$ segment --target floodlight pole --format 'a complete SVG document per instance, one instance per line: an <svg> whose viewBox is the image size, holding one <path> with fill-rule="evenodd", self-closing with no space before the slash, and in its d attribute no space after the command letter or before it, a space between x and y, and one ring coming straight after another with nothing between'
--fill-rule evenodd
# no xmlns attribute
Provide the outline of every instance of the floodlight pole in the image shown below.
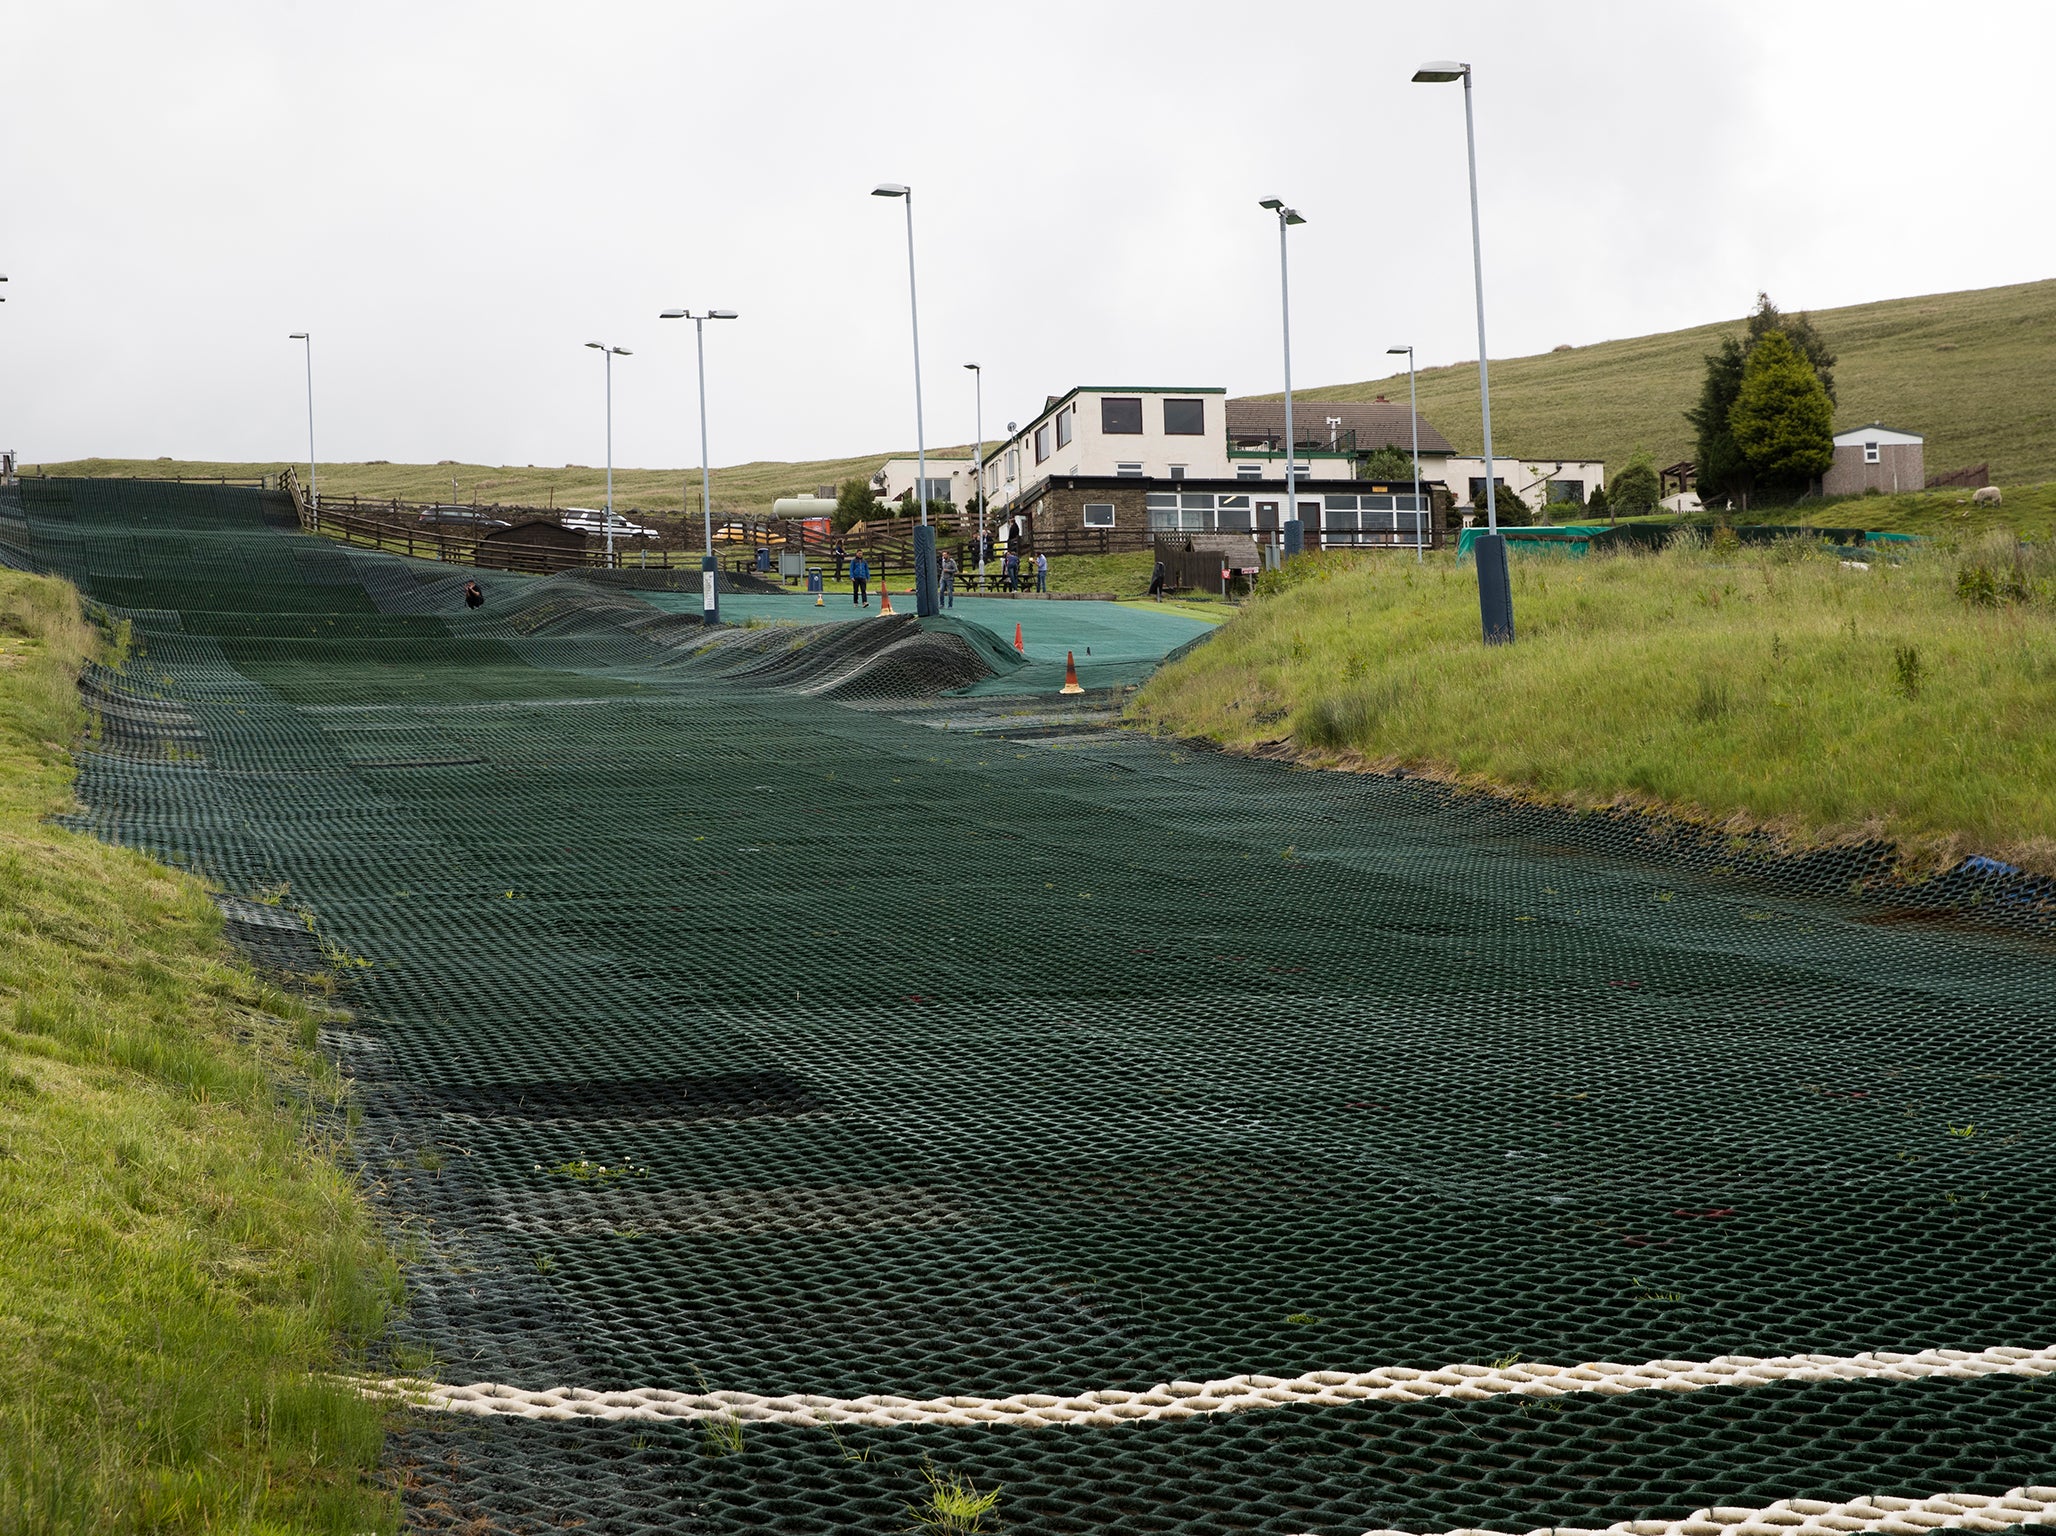
<svg viewBox="0 0 2056 1536"><path fill-rule="evenodd" d="M987 517L986 494L983 486L982 439L982 367L974 362L963 365L967 370L974 372L976 408L975 413L977 444L974 453L975 492L979 507L979 557L978 571L981 582L984 578Z"/></svg>
<svg viewBox="0 0 2056 1536"><path fill-rule="evenodd" d="M703 558L703 621L707 624L718 623L718 601L715 560L711 528L711 499L704 359L704 321L711 319L736 319L738 315L736 311L712 309L696 314L686 308L661 312L659 319L689 318L695 323L698 371L700 431L702 443L702 506L705 547Z"/></svg>
<svg viewBox="0 0 2056 1536"><path fill-rule="evenodd" d="M917 480L914 496L920 507L920 523L914 538L916 613L923 618L933 616L939 611L936 588L933 532L919 531L928 529L927 487L918 330L918 308L912 211L912 190L908 185L887 183L874 187L873 196L905 199L917 436Z"/></svg>
<svg viewBox="0 0 2056 1536"><path fill-rule="evenodd" d="M611 422L611 360L614 355L633 355L630 350L595 341L584 344L589 348L601 350L605 359L606 399L606 514L605 540L606 564L610 570L614 567L614 513L612 469Z"/></svg>
<svg viewBox="0 0 2056 1536"><path fill-rule="evenodd" d="M1481 403L1488 523L1486 542L1472 546L1479 573L1481 609L1486 644L1511 643L1514 638L1511 593L1504 546L1497 529L1495 467L1490 414L1488 357L1483 290L1481 242L1472 99L1472 70L1468 62L1438 61L1421 66L1412 77L1416 83L1445 83L1460 79L1463 86L1473 249Z"/></svg>
<svg viewBox="0 0 2056 1536"><path fill-rule="evenodd" d="M298 339L303 341L306 356L306 391L308 418L310 481L310 499L312 507L318 517L319 504L318 489L318 470L315 453L314 409L311 378L311 333L292 333L289 339ZM5 282L5 278L0 276L0 282Z"/></svg>
<svg viewBox="0 0 2056 1536"><path fill-rule="evenodd" d="M1415 371L1415 348L1410 345L1403 347L1388 348L1388 355L1404 353L1408 359L1410 413L1412 433L1412 450L1413 492L1417 539L1417 564L1424 560L1424 510L1421 505L1418 436L1419 425Z"/></svg>
<svg viewBox="0 0 2056 1536"><path fill-rule="evenodd" d="M1284 554L1288 556L1300 553L1303 547L1303 531L1300 527L1296 494L1295 442L1290 364L1289 271L1287 257L1287 231L1290 226L1306 222L1297 211L1284 205L1281 199L1271 198L1260 201L1260 207L1276 212L1279 227L1284 379L1284 399L1287 501L1285 516L1281 521L1280 534Z"/></svg>

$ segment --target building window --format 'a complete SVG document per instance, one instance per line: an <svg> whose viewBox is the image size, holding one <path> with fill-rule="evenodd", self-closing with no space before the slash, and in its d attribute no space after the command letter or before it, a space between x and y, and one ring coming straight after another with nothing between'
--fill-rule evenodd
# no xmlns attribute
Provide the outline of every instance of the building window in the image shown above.
<svg viewBox="0 0 2056 1536"><path fill-rule="evenodd" d="M1868 441L1863 444L1864 452L1864 463L1869 464L1875 464L1880 462L1880 445L1874 441Z"/></svg>
<svg viewBox="0 0 2056 1536"><path fill-rule="evenodd" d="M1171 464L1169 468L1169 477L1173 480L1183 480L1186 476L1186 466L1182 464Z"/></svg>
<svg viewBox="0 0 2056 1536"><path fill-rule="evenodd" d="M1178 527L1178 496L1174 493L1150 493L1145 497L1148 525L1152 531L1176 531Z"/></svg>
<svg viewBox="0 0 2056 1536"><path fill-rule="evenodd" d="M1070 445L1073 435L1074 407L1066 406L1056 416L1056 444L1059 448Z"/></svg>
<svg viewBox="0 0 2056 1536"><path fill-rule="evenodd" d="M1121 462L1116 465L1117 476L1125 478L1140 478L1144 476L1144 465L1139 462Z"/></svg>
<svg viewBox="0 0 2056 1536"><path fill-rule="evenodd" d="M1111 435L1139 435L1144 433L1142 403L1140 397L1104 397L1100 400L1103 433Z"/></svg>
<svg viewBox="0 0 2056 1536"><path fill-rule="evenodd" d="M1482 476L1469 477L1469 494L1467 504L1473 506L1483 506L1485 501L1485 481ZM1506 483L1502 477L1494 476L1493 483L1495 500L1507 495Z"/></svg>
<svg viewBox="0 0 2056 1536"><path fill-rule="evenodd" d="M1250 499L1247 495L1224 494L1218 498L1217 529L1224 533L1246 533L1252 531L1252 519Z"/></svg>
<svg viewBox="0 0 2056 1536"><path fill-rule="evenodd" d="M930 478L920 483L925 486L924 499L932 502L948 502L951 498L951 481L946 478Z"/></svg>
<svg viewBox="0 0 2056 1536"><path fill-rule="evenodd" d="M1547 499L1549 504L1568 503L1584 504L1585 499L1585 484L1583 480L1561 479L1553 479L1548 482L1547 491Z"/></svg>
<svg viewBox="0 0 2056 1536"><path fill-rule="evenodd" d="M1051 427L1047 423L1036 429L1033 438L1035 459L1038 465L1047 460L1051 453Z"/></svg>
<svg viewBox="0 0 2056 1536"><path fill-rule="evenodd" d="M1163 401L1164 430L1167 435L1188 435L1201 436L1205 435L1204 404L1203 399L1167 399Z"/></svg>
<svg viewBox="0 0 2056 1536"><path fill-rule="evenodd" d="M1116 509L1114 504L1085 504L1083 508L1083 526L1090 528L1111 528L1115 527Z"/></svg>
<svg viewBox="0 0 2056 1536"><path fill-rule="evenodd" d="M1239 463L1236 467L1236 479L1259 480L1263 478L1263 465L1255 463Z"/></svg>

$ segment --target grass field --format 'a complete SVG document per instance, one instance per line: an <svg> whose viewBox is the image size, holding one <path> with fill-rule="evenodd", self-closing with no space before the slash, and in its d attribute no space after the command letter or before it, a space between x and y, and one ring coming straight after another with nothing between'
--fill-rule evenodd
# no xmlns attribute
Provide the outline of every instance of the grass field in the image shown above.
<svg viewBox="0 0 2056 1536"><path fill-rule="evenodd" d="M1813 319L1837 355L1838 428L1878 421L1926 435L1926 468L1934 474L1989 461L1994 481L2006 487L2056 478L2056 281L1925 296L1813 312ZM1694 456L1692 432L1682 413L1696 401L1706 353L1743 323L1739 320L1527 357L1493 359L1491 376L1495 448L1506 455L1596 458L1617 469L1639 445L1661 466ZM1465 451L1476 452L1482 444L1475 365L1453 365L1419 373L1421 413ZM1362 383L1295 391L1307 402L1407 397L1407 377L1404 373Z"/></svg>
<svg viewBox="0 0 2056 1536"><path fill-rule="evenodd" d="M0 569L0 1276L0 1531L360 1531L392 1528L392 1499L371 1480L383 1439L381 1410L319 1378L347 1343L376 1331L395 1295L395 1272L377 1246L358 1193L313 1136L318 1109L339 1104L340 1083L313 1052L315 1019L307 1007L232 963L220 940L218 915L196 880L48 822L72 804L67 746L84 724L74 683L80 661L101 646L67 585Z"/></svg>
<svg viewBox="0 0 2056 1536"><path fill-rule="evenodd" d="M2056 561L2047 550L2017 553L2010 536L1917 546L1903 561L1856 569L1799 541L1764 549L1689 546L1650 556L1524 557L1514 563L1517 645L1481 646L1474 571L1446 556L1428 563L1302 559L1204 647L1153 677L1133 707L1138 724L1248 747L1286 737L1308 759L1348 766L1405 767L1566 804L1645 802L1703 818L1771 827L1799 844L1873 834L1893 838L1916 870L1976 851L2056 874ZM1974 606L1957 597L1962 572L1992 572L1994 605Z"/></svg>
<svg viewBox="0 0 2056 1536"><path fill-rule="evenodd" d="M320 465L320 488L324 497L359 497L417 502L450 502L596 508L605 505L606 481L604 466L508 466L336 462ZM716 512L768 516L773 500L874 473L896 451L841 459L754 463L713 468L710 478ZM287 461L239 462L94 458L24 467L25 472L80 476L208 477L247 479L276 473ZM613 476L617 512L700 510L699 469L634 469L617 466ZM930 458L970 456L970 445L932 449ZM301 460L296 469L304 478L307 466Z"/></svg>

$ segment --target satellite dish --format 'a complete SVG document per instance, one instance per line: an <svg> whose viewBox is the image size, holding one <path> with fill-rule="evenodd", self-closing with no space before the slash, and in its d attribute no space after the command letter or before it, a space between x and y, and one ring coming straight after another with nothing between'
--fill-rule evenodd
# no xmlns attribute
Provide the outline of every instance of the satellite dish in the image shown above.
<svg viewBox="0 0 2056 1536"><path fill-rule="evenodd" d="M1017 423L1010 420L1007 424L1007 429L1010 435L1016 432L1018 429Z"/></svg>

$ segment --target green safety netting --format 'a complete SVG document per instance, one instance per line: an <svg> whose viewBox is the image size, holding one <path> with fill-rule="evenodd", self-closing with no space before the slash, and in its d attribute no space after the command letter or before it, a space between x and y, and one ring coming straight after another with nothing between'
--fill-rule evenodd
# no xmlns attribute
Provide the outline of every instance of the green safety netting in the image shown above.
<svg viewBox="0 0 2056 1536"><path fill-rule="evenodd" d="M714 631L609 584L486 574L487 607L463 608L465 572L303 536L283 502L247 490L32 479L0 505L0 554L66 576L132 626L129 662L84 682L101 729L81 755L79 824L216 881L235 937L283 970L341 967L352 1019L323 1033L360 1091L353 1155L408 1258L409 1307L394 1336L445 1383L862 1397L1058 1397L1229 1377L1824 1354L2056 1345L2055 982L2042 887L1982 870L1882 899L1880 849L1780 861L1771 850L1626 819L1519 808L1408 779L1305 772L1108 729L1107 697L996 687L1011 638L904 620ZM505 1531L901 1531L931 1467L1000 1485L1002 1530L1319 1533L1588 1525L1788 1499L1996 1491L2047 1479L2056 1456L2056 1383L1961 1370L1918 1381L1803 1381L1687 1392L1374 1400L1033 1429L932 1417L897 1425L415 1416L389 1447L413 1528Z"/></svg>

